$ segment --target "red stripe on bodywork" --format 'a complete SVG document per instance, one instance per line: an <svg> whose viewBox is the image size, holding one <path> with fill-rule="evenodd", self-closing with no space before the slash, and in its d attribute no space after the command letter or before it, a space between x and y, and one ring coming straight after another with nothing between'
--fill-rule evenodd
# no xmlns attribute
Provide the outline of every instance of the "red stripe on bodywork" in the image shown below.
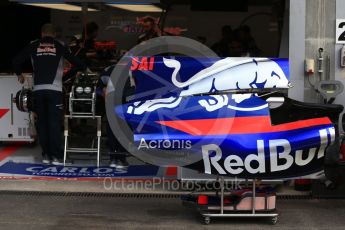
<svg viewBox="0 0 345 230"><path fill-rule="evenodd" d="M333 124L328 117L303 120L276 125L272 126L269 116L255 116L253 117L245 117L225 118L209 119L187 120L161 121L157 121L157 123L176 129L194 136L207 135L241 134L247 134L264 133L286 131L297 129L306 128L312 126L331 124Z"/></svg>
<svg viewBox="0 0 345 230"><path fill-rule="evenodd" d="M0 119L10 110L8 109L0 109Z"/></svg>
<svg viewBox="0 0 345 230"><path fill-rule="evenodd" d="M1 161L13 154L13 153L19 149L22 145L22 143L15 143L17 144L13 145L3 148L0 152L0 161Z"/></svg>
<svg viewBox="0 0 345 230"><path fill-rule="evenodd" d="M169 167L167 167L166 171L165 176L177 176L177 167L171 166Z"/></svg>

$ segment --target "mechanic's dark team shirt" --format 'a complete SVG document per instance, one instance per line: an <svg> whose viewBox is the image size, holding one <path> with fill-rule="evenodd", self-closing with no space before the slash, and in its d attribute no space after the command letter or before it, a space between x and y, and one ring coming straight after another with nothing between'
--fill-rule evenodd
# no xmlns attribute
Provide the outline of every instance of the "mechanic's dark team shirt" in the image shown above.
<svg viewBox="0 0 345 230"><path fill-rule="evenodd" d="M61 42L51 37L42 37L44 38L33 41L20 52L15 58L13 62L14 69L16 74L18 75L22 74L22 64L29 58L31 58L33 69L34 91L41 90L47 90L62 91L62 80L64 65L64 58L77 67L81 70L85 70L86 66L76 57L72 55L68 47L67 47Z"/></svg>

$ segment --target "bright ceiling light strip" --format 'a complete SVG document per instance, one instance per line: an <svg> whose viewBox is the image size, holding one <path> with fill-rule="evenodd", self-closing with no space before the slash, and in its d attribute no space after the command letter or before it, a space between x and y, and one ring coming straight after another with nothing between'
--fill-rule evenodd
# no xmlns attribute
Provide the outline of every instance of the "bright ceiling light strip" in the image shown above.
<svg viewBox="0 0 345 230"><path fill-rule="evenodd" d="M72 11L82 11L82 8L79 6L68 4L59 4L41 3L23 3L21 4L28 5L38 7L48 8L53 9L59 10ZM97 11L96 9L88 8L88 11Z"/></svg>
<svg viewBox="0 0 345 230"><path fill-rule="evenodd" d="M108 5L112 7L113 7L129 11L138 12L161 12L162 10L162 9L154 5L140 4L106 4Z"/></svg>

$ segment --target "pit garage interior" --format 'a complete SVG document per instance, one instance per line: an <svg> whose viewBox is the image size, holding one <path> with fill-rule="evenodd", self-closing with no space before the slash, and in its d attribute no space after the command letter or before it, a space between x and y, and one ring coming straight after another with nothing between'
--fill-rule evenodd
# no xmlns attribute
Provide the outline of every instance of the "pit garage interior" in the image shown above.
<svg viewBox="0 0 345 230"><path fill-rule="evenodd" d="M299 178L266 180L246 180L208 175L189 169L172 165L160 166L148 164L127 152L128 167L112 167L108 152L107 121L104 109L102 117L98 114L96 106L91 105L85 114L79 114L78 108L71 106L79 82L73 77L64 82L65 115L61 135L67 158L60 160L61 165L43 164L42 157L33 114L24 111L28 105L19 100L24 89L30 89L33 83L31 62L27 61L23 67L26 79L23 85L19 83L13 68L12 60L29 42L40 37L42 25L49 22L56 27L56 38L71 45L75 37L81 35L87 23L92 22L98 25L98 33L95 39L98 49L89 67L90 72L82 77L89 76L94 87L104 69L116 63L137 44L141 34L145 32L141 20L149 16L171 36L181 36L193 39L214 50L220 57L224 53L215 46L222 40L222 28L230 29L235 37L237 32L244 28L248 29L255 46L252 50L245 50L239 41L233 39L227 56L288 58L291 88L284 92L289 98L308 103L345 105L345 93L342 88L345 83L345 41L342 37L342 25L345 21L345 0L249 0L239 1L151 0L143 1L135 0L119 1L97 0L89 1L67 0L63 1L5 0L0 3L2 38L0 62L0 208L5 211L0 215L0 229L178 229L202 227L210 222L196 206L200 205L208 195L217 197L223 188L221 182L231 186L232 190L241 190L248 187L250 191L270 191L264 196L267 204L269 195L274 193L274 216L279 214L279 221L267 215L263 218L250 208L248 215L237 214L230 218L215 219L208 228L261 229L265 228L300 229L344 229L345 193L345 147L340 143L335 166L329 171L329 177L322 179ZM340 133L344 133L342 115L337 124ZM212 184L212 189L205 188L204 184Z"/></svg>

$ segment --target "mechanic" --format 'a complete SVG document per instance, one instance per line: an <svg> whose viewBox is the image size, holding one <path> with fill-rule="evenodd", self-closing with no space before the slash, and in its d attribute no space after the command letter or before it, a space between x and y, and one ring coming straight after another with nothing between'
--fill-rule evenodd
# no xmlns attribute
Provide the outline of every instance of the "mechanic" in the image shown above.
<svg viewBox="0 0 345 230"><path fill-rule="evenodd" d="M138 39L137 44L139 44L152 38L158 37L162 35L162 33L157 24L154 18L149 16L147 16L143 18L141 23L143 28L144 32L143 34L139 35Z"/></svg>
<svg viewBox="0 0 345 230"><path fill-rule="evenodd" d="M252 35L250 27L246 25L241 25L236 31L236 36L239 42L241 42L244 49L248 54L247 56L253 57L257 57L262 55L262 52L258 47L255 40Z"/></svg>
<svg viewBox="0 0 345 230"><path fill-rule="evenodd" d="M78 56L83 62L89 66L92 64L92 59L93 59L97 58L97 54L95 50L95 40L98 35L99 30L99 26L94 22L90 22L85 25L85 26L83 30L82 35L75 35L69 45L71 49L73 55Z"/></svg>
<svg viewBox="0 0 345 230"><path fill-rule="evenodd" d="M222 27L221 32L222 37L221 37L220 41L219 41L212 45L211 49L219 56L222 57L231 57L230 53L230 49L229 44L232 42L233 38L233 32L231 26L227 25L226 25Z"/></svg>
<svg viewBox="0 0 345 230"><path fill-rule="evenodd" d="M31 59L33 70L34 91L35 105L34 111L37 116L37 130L40 144L42 148L43 163L47 164L51 163L55 165L61 165L62 153L61 131L63 111L62 79L64 63L65 59L80 69L85 71L86 67L79 59L72 55L68 47L61 42L55 39L56 33L55 27L51 24L43 24L41 31L41 39L34 40L22 50L13 60L13 67L20 83L23 84L25 80L22 70L22 66L26 60Z"/></svg>
<svg viewBox="0 0 345 230"><path fill-rule="evenodd" d="M77 57L90 68L95 65L97 61L97 53L95 49L95 40L98 35L99 30L99 26L94 22L90 22L85 25L82 34L74 35L69 43L69 46L73 55ZM63 79L63 83L70 79L76 76L79 68L71 65L69 71L64 74ZM88 72L92 72L89 68Z"/></svg>
<svg viewBox="0 0 345 230"><path fill-rule="evenodd" d="M108 122L107 123L107 127L108 147L108 153L110 157L110 165L108 166L118 169L126 169L129 165L126 159L126 152L125 148L121 145L114 135ZM103 72L101 73L97 88L97 95L102 97L105 102L106 94L106 90L110 77L115 65L112 65L106 68L105 68ZM131 81L132 78L129 78L126 83L122 99L122 103L126 103L126 97L132 94L134 87L134 81ZM100 100L97 98L98 102ZM103 115L106 113L104 111ZM105 108L105 105L102 106Z"/></svg>

